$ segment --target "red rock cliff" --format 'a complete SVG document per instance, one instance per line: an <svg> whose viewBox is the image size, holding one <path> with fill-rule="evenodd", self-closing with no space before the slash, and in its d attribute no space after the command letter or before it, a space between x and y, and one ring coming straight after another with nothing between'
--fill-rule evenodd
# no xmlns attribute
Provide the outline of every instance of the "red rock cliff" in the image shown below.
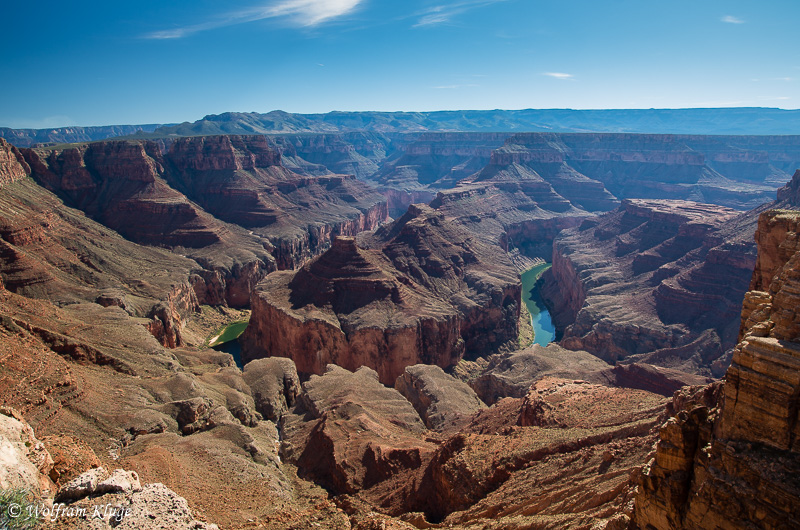
<svg viewBox="0 0 800 530"><path fill-rule="evenodd" d="M271 275L260 284L251 301L253 314L243 338L245 359L267 356L286 356L294 359L300 371L320 374L330 362L352 370L364 365L376 369L382 382L392 384L406 366L422 363L448 367L457 362L465 352L487 353L515 337L520 298L519 280L511 264L499 249L492 255L489 248L467 242L468 234L427 207L413 206L407 215L365 241L370 248L359 248L352 238L338 237L330 250L295 273L284 272Z"/></svg>
<svg viewBox="0 0 800 530"><path fill-rule="evenodd" d="M758 247L760 264L753 277L753 290L747 293L742 313L742 333L723 383L676 392L672 408L678 414L664 425L654 458L645 469L636 502L635 519L640 528L674 529L689 528L791 528L800 520L800 494L796 478L800 470L800 449L798 425L800 402L800 249L797 242L800 212L783 210L763 213L759 220Z"/></svg>
<svg viewBox="0 0 800 530"><path fill-rule="evenodd" d="M9 144L4 140L0 138L0 186L24 178L30 174L30 168L17 148Z"/></svg>
<svg viewBox="0 0 800 530"><path fill-rule="evenodd" d="M625 200L619 209L561 234L553 245L553 268L545 274L543 296L553 312L557 328L563 335L560 344L568 349L589 351L610 362L636 355L638 360L711 376L712 362L735 344L739 324L738 313L752 268L753 245L741 240L751 225L727 208L682 201Z"/></svg>

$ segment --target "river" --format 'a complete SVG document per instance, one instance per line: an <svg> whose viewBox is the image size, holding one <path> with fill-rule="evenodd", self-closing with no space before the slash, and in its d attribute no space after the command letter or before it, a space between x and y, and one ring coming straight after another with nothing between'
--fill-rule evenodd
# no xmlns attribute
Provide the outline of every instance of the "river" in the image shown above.
<svg viewBox="0 0 800 530"><path fill-rule="evenodd" d="M534 332L534 344L547 345L555 339L555 327L552 321L551 316L542 299L536 283L541 274L552 266L548 263L543 263L532 268L521 274L522 286L522 298L526 305L531 316L531 322Z"/></svg>
<svg viewBox="0 0 800 530"><path fill-rule="evenodd" d="M244 331L247 325L247 321L237 321L228 325L219 332L219 334L210 341L209 346L218 351L222 351L232 355L237 366L243 370L243 365L241 355L241 347L238 338Z"/></svg>

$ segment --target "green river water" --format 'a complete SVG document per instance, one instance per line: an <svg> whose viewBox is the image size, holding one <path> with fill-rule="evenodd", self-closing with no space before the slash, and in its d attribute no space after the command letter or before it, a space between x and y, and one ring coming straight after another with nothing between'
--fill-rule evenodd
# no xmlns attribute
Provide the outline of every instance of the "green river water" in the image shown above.
<svg viewBox="0 0 800 530"><path fill-rule="evenodd" d="M522 297L529 311L534 332L534 344L546 345L555 340L555 327L552 321L549 311L546 307L536 286L536 282L543 272L550 268L551 264L547 263L543 263L532 268L521 274L522 288Z"/></svg>

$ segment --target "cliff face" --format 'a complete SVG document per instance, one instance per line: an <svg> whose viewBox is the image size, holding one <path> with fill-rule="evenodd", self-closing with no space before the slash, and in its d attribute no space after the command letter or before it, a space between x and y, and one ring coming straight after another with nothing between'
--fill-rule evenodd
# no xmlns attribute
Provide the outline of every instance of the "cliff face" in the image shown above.
<svg viewBox="0 0 800 530"><path fill-rule="evenodd" d="M754 261L754 246L745 242L744 237L750 224L727 208L680 201L625 200L619 209L561 234L554 244L552 269L546 273L543 294L549 306L557 308L553 315L561 336L561 345L570 349L589 351L610 362L628 358L696 373L711 374L713 361L735 344L739 324L738 311Z"/></svg>
<svg viewBox="0 0 800 530"><path fill-rule="evenodd" d="M260 284L251 301L253 313L242 340L244 358L251 359L267 355L292 357L301 372L321 373L329 362L352 370L365 365L377 370L382 383L392 384L406 366L422 363L449 367L466 353L485 353L516 337L520 297L519 280L510 262L492 248L468 242L469 234L426 207L415 206L400 220L382 229L361 244L371 248L360 248L352 238L338 237L330 250L295 273L286 272L270 275Z"/></svg>
<svg viewBox="0 0 800 530"><path fill-rule="evenodd" d="M743 137L638 134L574 134L526 133L510 137L504 146L493 153L493 162L509 164L544 165L538 172L547 179L546 165L561 163L586 177L618 198L683 199L722 205L744 210L770 201L777 186L788 179L794 164L800 163L800 150L795 139L778 137ZM583 186L576 189L585 201L599 198L597 193ZM589 209L608 210L598 203ZM566 196L559 187L553 184L557 191Z"/></svg>
<svg viewBox="0 0 800 530"><path fill-rule="evenodd" d="M145 319L143 323L163 344L173 347L182 343L181 330L185 322L198 307L198 300L189 282L191 271L199 266L194 261L163 250L136 244L63 204L59 198L28 178L4 185L0 206L0 266L4 288L19 295L66 304L97 303L105 307L114 306L122 308L127 314ZM140 272L152 270L153 263L158 263L158 273L143 279Z"/></svg>
<svg viewBox="0 0 800 530"><path fill-rule="evenodd" d="M282 165L280 152L272 147L265 136L213 137L182 138L173 143L166 157L171 169L166 177L170 184L218 218L246 228L252 233L269 241L278 267L282 269L295 268L328 247L334 235L354 235L360 231L373 229L389 218L387 206L382 196L350 175L329 175L318 177L304 177L291 172Z"/></svg>
<svg viewBox="0 0 800 530"><path fill-rule="evenodd" d="M591 214L556 191L551 183L530 167L512 163L511 165L491 164L475 176L463 181L453 189L440 192L430 205L449 218L455 218L484 242L501 246L506 249L519 248L533 257L541 257L549 261L551 254L551 238L561 229L576 225Z"/></svg>
<svg viewBox="0 0 800 530"><path fill-rule="evenodd" d="M140 243L173 246L200 247L219 242L222 228L217 221L191 203L181 194L169 187L161 177L164 172L163 161L156 145L151 143L113 141L85 145L60 151L35 149L26 150L25 155L32 169L34 178L45 187L63 197L67 203L80 209L127 238Z"/></svg>
<svg viewBox="0 0 800 530"><path fill-rule="evenodd" d="M501 146L510 133L426 133L418 136L405 147L402 153L385 161L378 172L371 178L387 188L410 191L428 188L440 189L453 186L460 180L480 171L490 160L493 150Z"/></svg>
<svg viewBox="0 0 800 530"><path fill-rule="evenodd" d="M378 171L380 163L395 150L393 141L389 136L378 133L362 132L349 132L351 133L310 135L285 135L272 138L282 155L285 165L302 174L320 175L328 173L351 174L360 179L368 179Z"/></svg>
<svg viewBox="0 0 800 530"><path fill-rule="evenodd" d="M752 290L747 293L742 312L742 332L724 383L676 393L672 408L678 414L664 425L654 459L645 469L636 503L636 521L640 527L668 528L789 527L800 517L800 492L797 487L798 460L797 425L798 395L800 391L800 303L800 247L796 242L800 213L793 211L768 211L760 216L758 234L759 267L753 277ZM774 236L783 232L783 240Z"/></svg>
<svg viewBox="0 0 800 530"><path fill-rule="evenodd" d="M17 148L9 144L4 140L0 138L0 186L10 183L23 178L30 174L30 168Z"/></svg>
<svg viewBox="0 0 800 530"><path fill-rule="evenodd" d="M360 231L373 229L388 218L387 205L382 196L350 176L302 177L281 166L281 155L264 136L217 136L179 139L171 143L167 155L162 155L160 146L151 142L129 141L107 141L65 149L27 149L24 153L38 182L61 197L69 204L135 242L177 248L200 264L191 279L201 303L247 306L251 288L274 268L294 268L323 251L335 235L354 235Z"/></svg>

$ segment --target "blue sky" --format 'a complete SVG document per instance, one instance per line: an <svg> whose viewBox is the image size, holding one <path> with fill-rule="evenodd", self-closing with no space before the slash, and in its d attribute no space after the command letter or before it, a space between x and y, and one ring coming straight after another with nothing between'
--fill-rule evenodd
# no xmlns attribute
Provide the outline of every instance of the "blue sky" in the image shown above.
<svg viewBox="0 0 800 530"><path fill-rule="evenodd" d="M4 80L0 87L0 126L33 127L193 121L205 115L231 111L265 112L276 109L306 113L339 110L406 110L560 108L663 108L752 106L800 108L800 48L796 26L800 16L799 0L635 0L259 0L103 1L90 0L82 2L15 2L4 5L0 29Z"/></svg>

